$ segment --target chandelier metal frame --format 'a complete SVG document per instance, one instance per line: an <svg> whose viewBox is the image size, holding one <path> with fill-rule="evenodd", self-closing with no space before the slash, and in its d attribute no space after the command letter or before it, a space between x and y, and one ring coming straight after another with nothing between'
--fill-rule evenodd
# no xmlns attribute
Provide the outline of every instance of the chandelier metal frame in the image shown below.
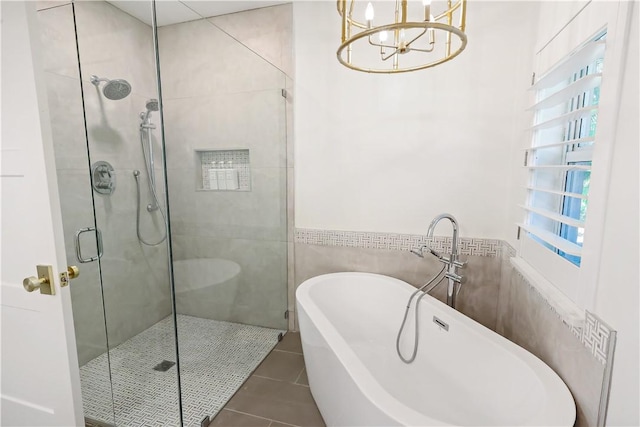
<svg viewBox="0 0 640 427"><path fill-rule="evenodd" d="M341 43L336 54L339 62L350 69L369 73L390 74L408 72L430 68L448 61L459 55L465 48L467 44L467 37L465 33L466 9L466 0L459 0L455 3L451 0L447 0L447 9L435 17L430 12L430 0L423 1L424 9L424 21L408 21L407 10L407 0L396 0L395 15L394 22L377 26L373 26L373 8L370 2L367 8L367 13L364 23L353 18L354 5L357 0L337 0L337 9L342 19L341 32ZM369 46L379 50L380 60L384 63L391 59L392 65L385 68L366 68L352 62L352 55L355 42L367 37ZM420 65L408 66L404 68L400 66L400 56L414 52L425 59ZM444 48L439 50L441 54L434 58L438 38L435 31L446 33L444 40ZM410 40L403 40L405 30L417 29L422 31ZM372 36L383 32L390 33L394 36L390 42L382 41L379 34L377 42ZM412 46L417 40L428 37L427 48L420 48ZM460 45L456 50L452 51L452 34L460 38ZM454 25L454 15L457 11L459 16L458 24Z"/></svg>

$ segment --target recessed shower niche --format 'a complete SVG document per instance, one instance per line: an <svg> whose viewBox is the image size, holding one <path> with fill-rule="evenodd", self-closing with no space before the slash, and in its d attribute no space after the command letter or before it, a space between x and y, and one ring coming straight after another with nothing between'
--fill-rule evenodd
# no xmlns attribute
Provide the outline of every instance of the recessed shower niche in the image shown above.
<svg viewBox="0 0 640 427"><path fill-rule="evenodd" d="M196 176L197 190L204 191L251 191L251 183L250 154L248 149L229 149L227 150L195 150L196 158L196 164L201 166L196 168Z"/></svg>

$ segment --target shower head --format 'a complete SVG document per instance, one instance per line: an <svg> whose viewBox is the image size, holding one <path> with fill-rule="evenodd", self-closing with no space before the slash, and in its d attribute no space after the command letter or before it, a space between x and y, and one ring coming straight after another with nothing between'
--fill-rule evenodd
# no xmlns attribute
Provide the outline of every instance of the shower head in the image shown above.
<svg viewBox="0 0 640 427"><path fill-rule="evenodd" d="M105 85L103 89L103 93L108 99L115 100L119 100L124 98L130 94L131 90L131 86L126 80L120 79L114 79L116 80L111 80Z"/></svg>
<svg viewBox="0 0 640 427"><path fill-rule="evenodd" d="M92 75L90 79L91 83L98 87L101 82L106 82L105 86L104 86L102 91L105 97L111 100L120 100L126 97L130 94L131 90L131 86L126 80L122 79L117 79L111 80L104 78L100 78L94 75Z"/></svg>
<svg viewBox="0 0 640 427"><path fill-rule="evenodd" d="M151 112L155 112L159 111L159 103L157 99L149 99L146 103L146 111L140 113L140 118L142 119L143 123L144 124L148 124L148 121L151 115Z"/></svg>
<svg viewBox="0 0 640 427"><path fill-rule="evenodd" d="M159 103L157 99L149 99L146 104L146 107L148 111L159 111Z"/></svg>

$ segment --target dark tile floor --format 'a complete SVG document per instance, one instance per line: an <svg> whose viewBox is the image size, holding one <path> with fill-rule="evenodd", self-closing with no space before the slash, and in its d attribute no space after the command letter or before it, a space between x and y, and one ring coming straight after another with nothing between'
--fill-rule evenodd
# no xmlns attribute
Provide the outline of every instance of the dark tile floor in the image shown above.
<svg viewBox="0 0 640 427"><path fill-rule="evenodd" d="M286 426L325 426L321 416L310 392L307 379L299 333L288 332L284 337L229 401L213 420L209 426L277 427Z"/></svg>

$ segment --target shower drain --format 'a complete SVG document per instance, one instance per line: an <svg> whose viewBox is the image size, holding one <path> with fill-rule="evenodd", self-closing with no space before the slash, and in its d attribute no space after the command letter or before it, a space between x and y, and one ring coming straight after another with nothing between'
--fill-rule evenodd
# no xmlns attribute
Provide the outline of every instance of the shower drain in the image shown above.
<svg viewBox="0 0 640 427"><path fill-rule="evenodd" d="M167 360L163 360L163 361L156 365L153 369L157 371L164 372L165 372L175 365L175 362L172 362Z"/></svg>

